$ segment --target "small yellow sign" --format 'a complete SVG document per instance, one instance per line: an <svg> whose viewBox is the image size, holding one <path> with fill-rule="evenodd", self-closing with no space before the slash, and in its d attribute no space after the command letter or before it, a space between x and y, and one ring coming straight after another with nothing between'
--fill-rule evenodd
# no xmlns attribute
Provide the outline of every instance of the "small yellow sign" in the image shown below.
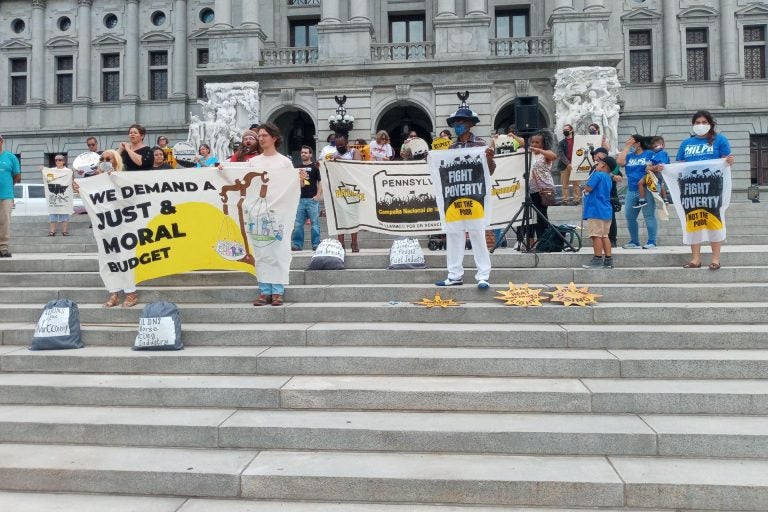
<svg viewBox="0 0 768 512"><path fill-rule="evenodd" d="M433 150L444 150L449 149L451 144L451 140L446 138L438 138L434 139L433 138L432 147Z"/></svg>
<svg viewBox="0 0 768 512"><path fill-rule="evenodd" d="M601 295L589 293L588 287L578 288L572 281L568 286L562 285L556 285L556 290L553 292L546 292L553 297L549 300L552 302L562 302L564 306L576 305L584 307L590 304L597 304L596 298L603 296Z"/></svg>

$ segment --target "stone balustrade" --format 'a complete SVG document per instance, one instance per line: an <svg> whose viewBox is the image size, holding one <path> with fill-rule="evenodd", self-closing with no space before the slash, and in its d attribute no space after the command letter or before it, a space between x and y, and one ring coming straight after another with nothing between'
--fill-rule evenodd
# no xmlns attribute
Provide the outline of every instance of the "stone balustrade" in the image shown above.
<svg viewBox="0 0 768 512"><path fill-rule="evenodd" d="M393 43L379 44L371 44L371 59L374 61L391 61L414 60L429 60L434 59L435 51L435 46L434 42L425 41L423 42Z"/></svg>
<svg viewBox="0 0 768 512"><path fill-rule="evenodd" d="M300 65L316 63L318 58L318 47L283 47L281 48L273 48L263 49L261 53L262 61L264 66Z"/></svg>
<svg viewBox="0 0 768 512"><path fill-rule="evenodd" d="M548 55L552 55L552 39L548 37L528 37L524 38L496 38L490 40L492 56L527 56Z"/></svg>
<svg viewBox="0 0 768 512"><path fill-rule="evenodd" d="M321 3L320 0L288 0L287 2L288 6L295 7L305 7L320 6Z"/></svg>

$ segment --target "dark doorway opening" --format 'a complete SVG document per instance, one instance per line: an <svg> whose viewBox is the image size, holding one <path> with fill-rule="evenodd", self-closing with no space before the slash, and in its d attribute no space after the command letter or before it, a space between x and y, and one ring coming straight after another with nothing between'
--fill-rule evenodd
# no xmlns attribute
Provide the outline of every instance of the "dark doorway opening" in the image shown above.
<svg viewBox="0 0 768 512"><path fill-rule="evenodd" d="M283 139L281 146L278 151L293 160L295 165L300 161L300 154L301 146L305 145L310 147L316 156L316 129L312 120L308 114L303 111L297 109L283 112L276 117L273 122L277 125L281 132Z"/></svg>
<svg viewBox="0 0 768 512"><path fill-rule="evenodd" d="M428 114L422 108L411 105L400 105L392 107L383 114L378 123L376 131L382 130L386 130L390 136L390 143L394 150L397 157L399 157L399 151L402 144L408 137L409 131L415 131L418 137L423 138L430 146L432 141L433 124Z"/></svg>

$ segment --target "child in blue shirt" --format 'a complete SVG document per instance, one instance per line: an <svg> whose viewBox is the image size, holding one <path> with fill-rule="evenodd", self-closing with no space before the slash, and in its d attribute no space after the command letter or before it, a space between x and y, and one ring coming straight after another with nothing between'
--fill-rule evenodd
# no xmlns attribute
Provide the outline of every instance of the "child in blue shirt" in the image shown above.
<svg viewBox="0 0 768 512"><path fill-rule="evenodd" d="M650 163L646 167L647 173L654 173L658 182L658 189L663 200L666 202L666 193L660 172L663 165L670 163L670 158L664 148L664 139L660 136L656 136L651 139L651 147L654 152L650 159ZM646 179L640 179L637 185L639 198L638 203L633 207L642 209L647 203L645 197Z"/></svg>
<svg viewBox="0 0 768 512"><path fill-rule="evenodd" d="M584 268L598 268L613 269L613 264L609 234L613 211L610 200L613 181L610 175L617 164L613 157L608 156L596 163L596 171L591 175L584 188L587 193L584 200L583 218L587 221L588 232L593 244L594 256L589 264L583 265Z"/></svg>

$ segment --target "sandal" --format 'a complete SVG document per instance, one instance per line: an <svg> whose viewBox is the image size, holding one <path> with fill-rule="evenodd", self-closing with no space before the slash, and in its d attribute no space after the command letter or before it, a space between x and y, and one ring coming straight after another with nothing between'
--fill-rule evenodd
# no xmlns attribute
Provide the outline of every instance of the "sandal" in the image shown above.
<svg viewBox="0 0 768 512"><path fill-rule="evenodd" d="M109 297L108 301L104 303L103 307L106 308L111 308L116 306L120 304L119 297L118 293L112 293Z"/></svg>
<svg viewBox="0 0 768 512"><path fill-rule="evenodd" d="M699 262L698 264L691 262L684 264L682 268L691 269L701 268L701 263Z"/></svg>
<svg viewBox="0 0 768 512"><path fill-rule="evenodd" d="M273 299L273 296L271 295L260 294L257 299L253 301L253 306L263 306L272 303Z"/></svg>
<svg viewBox="0 0 768 512"><path fill-rule="evenodd" d="M357 243L352 243L351 246L351 251L354 253L359 253L360 251L358 246Z"/></svg>
<svg viewBox="0 0 768 512"><path fill-rule="evenodd" d="M715 270L719 270L721 267L720 263L718 262L713 262L709 265L709 269L714 271Z"/></svg>
<svg viewBox="0 0 768 512"><path fill-rule="evenodd" d="M49 232L48 236L51 237L55 236L56 234L56 232Z"/></svg>
<svg viewBox="0 0 768 512"><path fill-rule="evenodd" d="M62 232L62 236L70 236L68 232Z"/></svg>
<svg viewBox="0 0 768 512"><path fill-rule="evenodd" d="M283 305L282 295L280 294L273 294L272 297L271 305L274 306L279 306Z"/></svg>
<svg viewBox="0 0 768 512"><path fill-rule="evenodd" d="M138 296L137 292L127 293L123 303L122 306L126 308L135 306L138 302Z"/></svg>

